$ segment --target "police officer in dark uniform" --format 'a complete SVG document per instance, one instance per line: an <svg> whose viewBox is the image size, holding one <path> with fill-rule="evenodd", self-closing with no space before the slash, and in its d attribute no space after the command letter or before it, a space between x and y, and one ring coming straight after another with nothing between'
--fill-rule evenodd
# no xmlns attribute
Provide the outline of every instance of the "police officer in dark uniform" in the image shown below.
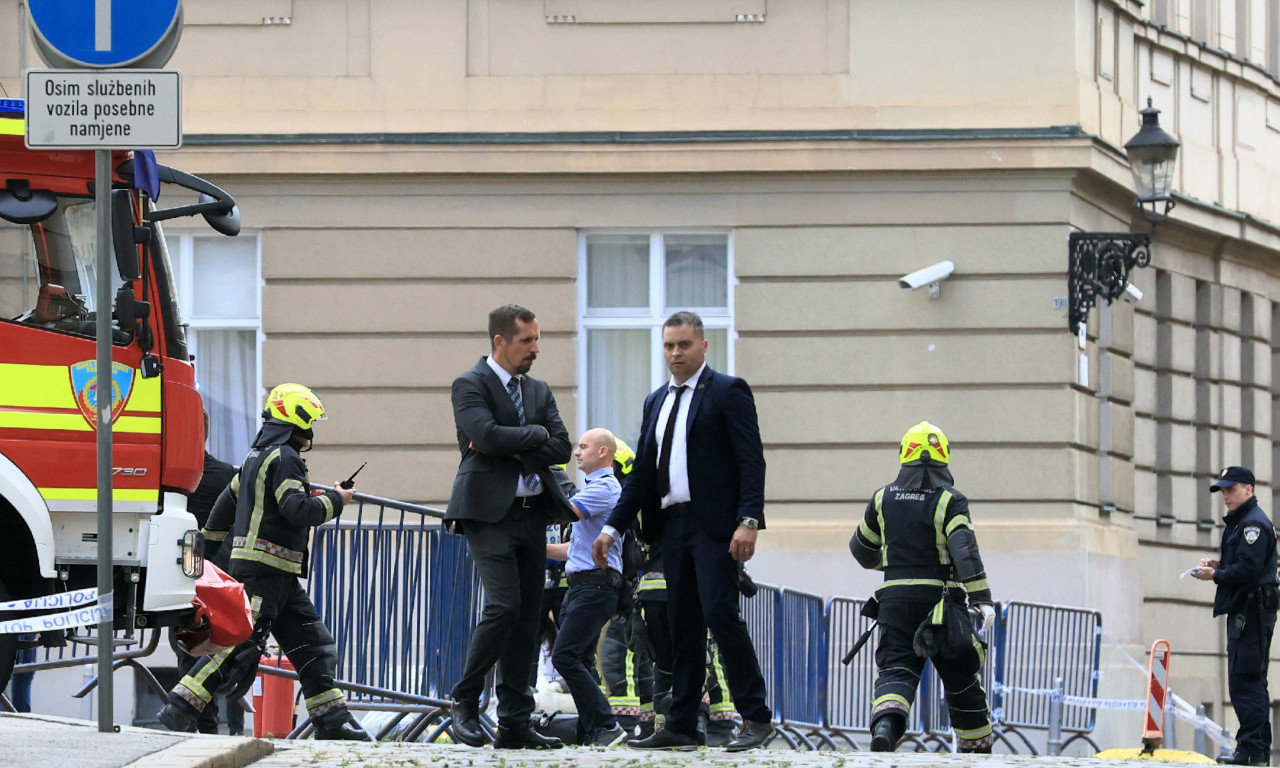
<svg viewBox="0 0 1280 768"><path fill-rule="evenodd" d="M1221 492L1226 512L1219 559L1203 558L1192 574L1195 578L1217 584L1212 616L1227 615L1228 691L1239 722L1236 751L1232 757L1219 761L1227 764L1268 766L1271 747L1271 733L1267 679L1271 641L1276 622L1277 597L1277 553L1275 529L1254 496L1254 475L1248 467L1232 466L1223 470L1209 492Z"/></svg>
<svg viewBox="0 0 1280 768"><path fill-rule="evenodd" d="M981 616L984 637L990 630L995 615L990 591L970 519L967 499L955 487L948 466L950 455L947 438L935 425L921 421L902 437L900 455L901 470L895 482L875 492L849 548L862 567L884 571L884 581L876 591L880 632L876 650L877 675L872 706L872 751L893 751L903 735L926 657L931 658L943 683L952 723L961 752L990 753L992 741L992 726L980 673L985 657L985 646L972 636L972 625L964 606ZM962 642L948 643L940 621L958 612L963 623Z"/></svg>
<svg viewBox="0 0 1280 768"><path fill-rule="evenodd" d="M198 717L216 693L228 693L232 701L246 693L269 635L273 634L296 670L318 739L370 740L350 713L343 692L334 685L337 662L335 642L299 581L307 572L309 529L336 518L355 492L342 488L311 492L305 463L299 453L311 448L313 423L326 417L323 405L310 389L294 383L275 387L267 397L263 424L240 471L215 504L204 529L210 539L230 548L230 574L244 583L255 618L252 636L240 645L203 658L174 687L157 719L172 731L195 731Z"/></svg>

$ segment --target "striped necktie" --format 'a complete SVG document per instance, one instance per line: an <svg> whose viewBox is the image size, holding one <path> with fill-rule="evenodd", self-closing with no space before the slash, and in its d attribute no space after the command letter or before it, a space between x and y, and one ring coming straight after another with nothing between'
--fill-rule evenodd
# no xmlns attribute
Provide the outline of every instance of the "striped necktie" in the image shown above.
<svg viewBox="0 0 1280 768"><path fill-rule="evenodd" d="M527 424L521 389L521 379L512 376L507 385L507 390L510 397L517 410L521 427ZM531 494L537 494L541 489L541 480L538 475L532 473L523 477L525 485Z"/></svg>

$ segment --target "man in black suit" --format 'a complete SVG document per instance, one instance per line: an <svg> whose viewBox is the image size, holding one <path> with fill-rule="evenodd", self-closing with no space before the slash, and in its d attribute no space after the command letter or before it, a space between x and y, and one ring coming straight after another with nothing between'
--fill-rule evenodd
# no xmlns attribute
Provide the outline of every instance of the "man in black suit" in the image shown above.
<svg viewBox="0 0 1280 768"><path fill-rule="evenodd" d="M645 540L660 543L665 572L674 657L672 703L664 729L629 745L641 749L692 750L698 746L696 727L705 674L706 633L709 628L721 651L731 695L744 721L737 737L726 748L732 752L765 746L773 736L772 715L765 702L766 690L756 654L739 611L738 588L739 564L753 557L758 529L764 528L765 461L752 391L744 380L714 371L705 365L707 347L701 318L694 312L675 312L663 325L663 352L672 379L646 398L636 461L630 479L592 552L600 565L609 547L640 513Z"/></svg>
<svg viewBox="0 0 1280 768"><path fill-rule="evenodd" d="M453 687L452 735L458 742L479 748L488 740L479 723L478 704L488 671L497 663L498 731L496 748L560 748L560 740L539 735L529 724L535 701L528 683L535 663L546 554L545 527L549 521L576 519L547 467L569 460L573 448L548 384L526 375L538 354L539 327L535 315L524 307L508 304L489 313L489 326L492 354L453 381L452 400L461 460L445 516L446 527L465 536L485 590L486 603L472 639L463 675Z"/></svg>

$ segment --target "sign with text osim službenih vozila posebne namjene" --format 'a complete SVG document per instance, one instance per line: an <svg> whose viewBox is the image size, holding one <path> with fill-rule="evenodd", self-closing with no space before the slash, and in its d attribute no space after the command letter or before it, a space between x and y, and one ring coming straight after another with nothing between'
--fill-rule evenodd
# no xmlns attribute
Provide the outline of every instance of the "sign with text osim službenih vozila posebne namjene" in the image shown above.
<svg viewBox="0 0 1280 768"><path fill-rule="evenodd" d="M180 147L182 141L180 99L181 79L177 70L26 70L26 145L32 149L159 149Z"/></svg>

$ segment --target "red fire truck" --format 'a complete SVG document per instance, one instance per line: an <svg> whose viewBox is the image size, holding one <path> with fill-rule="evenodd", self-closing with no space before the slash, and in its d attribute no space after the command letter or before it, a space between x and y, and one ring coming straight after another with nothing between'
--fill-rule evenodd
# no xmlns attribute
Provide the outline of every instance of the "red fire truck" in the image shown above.
<svg viewBox="0 0 1280 768"><path fill-rule="evenodd" d="M24 101L0 99L0 543L0 603L96 586L97 547L96 429L98 392L110 392L113 436L113 505L114 620L118 628L175 624L190 616L199 556L195 519L186 511L186 495L198 485L203 468L204 422L171 266L159 222L181 216L202 215L212 228L226 235L239 234L239 213L231 197L209 182L125 151L112 152L112 240L117 269L114 274L96 275L96 226L93 151L31 151L24 146ZM95 336L99 321L110 321L113 344L109 389L97 382ZM0 634L0 691L12 670L17 634ZM152 198L156 177L182 204L160 210ZM97 280L111 280L115 301L109 309L95 306ZM0 623L15 615L0 612Z"/></svg>

